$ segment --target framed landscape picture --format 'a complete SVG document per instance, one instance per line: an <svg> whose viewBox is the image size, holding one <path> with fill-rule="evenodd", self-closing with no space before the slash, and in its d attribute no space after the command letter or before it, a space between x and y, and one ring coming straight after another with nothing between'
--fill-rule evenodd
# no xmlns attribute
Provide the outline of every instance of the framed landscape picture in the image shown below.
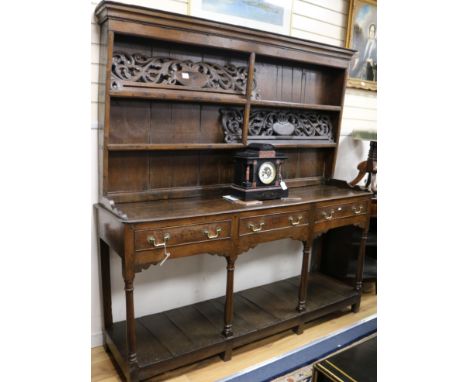
<svg viewBox="0 0 468 382"><path fill-rule="evenodd" d="M350 0L347 32L346 47L357 50L350 65L348 84L349 87L365 89L375 91L377 90L377 2L373 0Z"/></svg>
<svg viewBox="0 0 468 382"><path fill-rule="evenodd" d="M241 26L263 30L271 32L289 35L290 31L291 8L292 0L189 0L190 14L194 16Z"/></svg>

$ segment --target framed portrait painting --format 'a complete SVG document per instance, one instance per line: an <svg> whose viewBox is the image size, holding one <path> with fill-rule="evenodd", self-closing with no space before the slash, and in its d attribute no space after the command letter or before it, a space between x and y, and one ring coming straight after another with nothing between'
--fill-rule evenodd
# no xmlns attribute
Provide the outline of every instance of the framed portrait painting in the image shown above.
<svg viewBox="0 0 468 382"><path fill-rule="evenodd" d="M189 0L189 9L190 15L231 24L288 35L290 34L291 10L292 0Z"/></svg>
<svg viewBox="0 0 468 382"><path fill-rule="evenodd" d="M352 60L349 69L348 87L358 88L377 91L377 1L373 0L350 0L349 7L346 47L353 49L357 51Z"/></svg>

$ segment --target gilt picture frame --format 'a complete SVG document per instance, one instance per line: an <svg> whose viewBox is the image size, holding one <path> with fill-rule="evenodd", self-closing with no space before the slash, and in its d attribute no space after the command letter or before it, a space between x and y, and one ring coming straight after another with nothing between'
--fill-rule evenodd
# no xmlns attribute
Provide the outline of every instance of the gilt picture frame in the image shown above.
<svg viewBox="0 0 468 382"><path fill-rule="evenodd" d="M292 0L189 0L189 15L227 23L286 35L290 35L291 25Z"/></svg>
<svg viewBox="0 0 468 382"><path fill-rule="evenodd" d="M377 0L349 0L349 9L346 42L346 47L357 51L353 57L348 72L348 78L347 87L363 89L373 91L377 91Z"/></svg>

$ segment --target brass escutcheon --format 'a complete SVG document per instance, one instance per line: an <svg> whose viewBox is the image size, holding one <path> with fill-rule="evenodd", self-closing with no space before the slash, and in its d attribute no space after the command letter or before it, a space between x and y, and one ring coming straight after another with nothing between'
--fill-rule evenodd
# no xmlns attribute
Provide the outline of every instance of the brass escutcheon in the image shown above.
<svg viewBox="0 0 468 382"><path fill-rule="evenodd" d="M205 235L210 239L214 239L219 237L219 235L222 231L222 228L218 227L216 229L216 233L211 233L207 230L204 230Z"/></svg>
<svg viewBox="0 0 468 382"><path fill-rule="evenodd" d="M164 241L163 243L157 243L156 238L153 236L148 236L147 241L152 245L157 248L164 247L166 246L167 242L170 238L170 234L169 233L165 233L163 237Z"/></svg>
<svg viewBox="0 0 468 382"><path fill-rule="evenodd" d="M264 222L260 222L258 226L256 227L253 223L249 223L248 226L251 230L252 232L256 232L261 231L263 226L264 226L265 223Z"/></svg>
<svg viewBox="0 0 468 382"><path fill-rule="evenodd" d="M289 221L293 227L294 226L295 226L299 224L302 218L302 215L298 216L296 221L294 221L294 217L293 216L289 216Z"/></svg>

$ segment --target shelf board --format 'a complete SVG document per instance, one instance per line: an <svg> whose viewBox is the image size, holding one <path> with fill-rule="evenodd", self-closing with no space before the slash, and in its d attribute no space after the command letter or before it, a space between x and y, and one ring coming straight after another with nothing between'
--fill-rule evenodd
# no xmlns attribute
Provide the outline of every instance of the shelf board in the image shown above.
<svg viewBox="0 0 468 382"><path fill-rule="evenodd" d="M232 94L214 93L198 91L177 90L171 89L147 88L127 88L120 90L110 90L109 93L112 98L126 98L147 99L165 101L192 102L195 103L209 103L233 105L243 105L247 102L244 96Z"/></svg>
<svg viewBox="0 0 468 382"><path fill-rule="evenodd" d="M247 147L241 143L218 143L182 144L140 144L134 143L136 144L107 144L107 149L110 151L153 151L176 150L220 150L241 149ZM276 143L273 141L264 141L272 144L277 148L281 149L294 148L333 148L338 145L335 143L319 143L321 142L313 143ZM254 143L253 141L248 143Z"/></svg>
<svg viewBox="0 0 468 382"><path fill-rule="evenodd" d="M290 148L333 148L337 146L337 144L328 142L322 143L319 142L315 143L281 143L275 144L274 142L270 142L277 148L281 148L285 149Z"/></svg>
<svg viewBox="0 0 468 382"><path fill-rule="evenodd" d="M120 90L110 90L109 95L114 98L126 98L149 99L166 101L192 102L197 103L201 102L208 103L239 105L244 105L248 102L243 95L221 93L181 89L138 87L132 88L128 87ZM250 100L251 106L290 108L310 110L335 111L341 111L342 107L336 105L312 104L289 102L266 100Z"/></svg>
<svg viewBox="0 0 468 382"><path fill-rule="evenodd" d="M259 106L289 108L293 108L313 110L334 111L341 111L341 106L332 105L314 104L309 104L289 102L278 101L262 100L251 100L250 102L252 106Z"/></svg>
<svg viewBox="0 0 468 382"><path fill-rule="evenodd" d="M234 293L234 304L233 337L226 339L222 335L224 312L224 297L218 298L171 310L138 318L136 322L137 348L138 363L146 377L168 370L176 364L189 360L193 362L224 351L227 342L232 343L234 347L241 346L253 338L258 339L295 327L300 320L309 321L345 307L357 301L359 295L353 288L335 279L315 272L309 276L308 295L305 312L296 312L299 276ZM125 321L115 323L107 332L107 339L114 345L110 347L118 352L121 358L125 359L126 349Z"/></svg>
<svg viewBox="0 0 468 382"><path fill-rule="evenodd" d="M241 143L228 144L226 143L212 143L186 144L182 143L178 144L146 144L144 143L140 144L134 143L136 144L107 144L107 149L110 151L152 151L175 150L212 150L235 149L239 149L245 146Z"/></svg>

